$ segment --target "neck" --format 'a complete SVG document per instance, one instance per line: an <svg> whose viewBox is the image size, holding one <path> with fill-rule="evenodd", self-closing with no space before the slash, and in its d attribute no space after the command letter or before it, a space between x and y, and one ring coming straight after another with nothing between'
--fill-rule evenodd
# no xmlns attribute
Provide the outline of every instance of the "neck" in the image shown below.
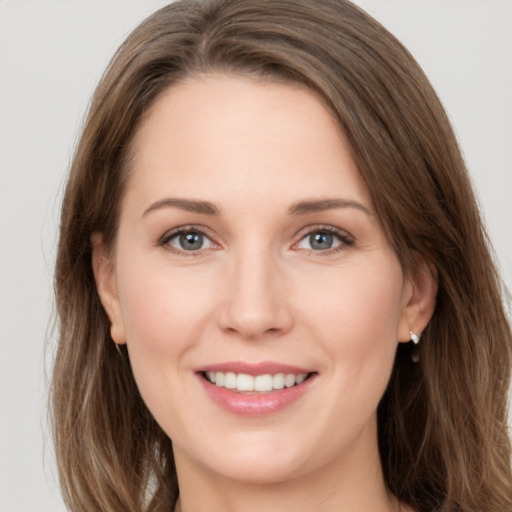
<svg viewBox="0 0 512 512"><path fill-rule="evenodd" d="M287 509L296 512L332 512L333 510L347 512L359 512L363 510L372 510L372 512L413 512L408 508L402 505L395 497L386 492L378 496L374 493L370 495L353 499L353 493L349 492L340 493L340 489L326 489L323 497L311 494L304 488L301 492L296 489L287 489L286 485L278 486L252 487L247 489L240 488L219 499L219 492L203 494L200 490L192 494L186 492L180 497L176 505L175 512L188 512L198 510L208 510L212 512L282 512ZM208 508L204 506L209 502Z"/></svg>
<svg viewBox="0 0 512 512"><path fill-rule="evenodd" d="M368 510L375 512L405 512L406 508L401 508L397 499L389 493L385 485L376 441L369 447L366 439L363 450L359 449L334 458L327 464L316 470L299 473L277 482L251 482L229 479L217 474L181 455L178 448L175 453L180 491L180 499L174 512L192 512L206 509L212 512L282 512L287 509L296 512L330 512L334 511L357 512Z"/></svg>

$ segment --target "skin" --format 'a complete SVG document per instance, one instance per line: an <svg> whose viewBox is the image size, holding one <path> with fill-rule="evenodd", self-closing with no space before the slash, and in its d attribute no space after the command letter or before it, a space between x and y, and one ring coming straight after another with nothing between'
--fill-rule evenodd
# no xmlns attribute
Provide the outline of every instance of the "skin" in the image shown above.
<svg viewBox="0 0 512 512"><path fill-rule="evenodd" d="M160 97L140 125L135 138L130 179L122 205L115 250L109 253L98 236L94 238L93 264L100 297L112 323L111 334L117 344L127 343L136 382L151 413L173 441L180 488L178 510L243 511L324 511L397 510L400 506L385 488L378 452L376 409L389 379L398 342L409 342L409 331L421 332L432 314L436 286L426 270L407 280L375 214L371 199L334 118L314 94L298 85L269 83L239 76L209 75L176 84ZM222 409L207 396L195 370L202 365L229 361L255 362L272 361L308 368L318 372L305 394L281 411L259 417L240 416ZM185 251L173 230L184 226L204 232L204 243L199 250ZM310 234L334 229L332 248L312 249ZM347 204L311 211L297 208L297 202L342 199ZM190 210L168 199L209 201L218 214Z"/></svg>

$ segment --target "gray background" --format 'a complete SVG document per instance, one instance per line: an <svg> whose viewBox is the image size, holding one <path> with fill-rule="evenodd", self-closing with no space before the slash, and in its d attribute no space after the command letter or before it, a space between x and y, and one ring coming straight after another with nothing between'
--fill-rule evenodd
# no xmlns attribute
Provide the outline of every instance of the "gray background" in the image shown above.
<svg viewBox="0 0 512 512"><path fill-rule="evenodd" d="M152 11L166 3L162 0L0 0L0 392L0 512L64 511L56 482L51 444L46 423L47 380L43 364L51 359L53 343L49 330L52 307L52 275L60 197L64 178L87 104L94 87L114 50L134 26ZM449 113L463 148L507 285L512 289L512 164L512 1L505 0L358 0L360 4L397 35L412 52L430 77Z"/></svg>

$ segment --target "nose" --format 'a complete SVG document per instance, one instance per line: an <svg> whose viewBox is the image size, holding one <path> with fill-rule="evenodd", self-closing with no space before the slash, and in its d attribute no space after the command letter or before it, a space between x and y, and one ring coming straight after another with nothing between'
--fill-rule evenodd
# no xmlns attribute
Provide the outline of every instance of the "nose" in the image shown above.
<svg viewBox="0 0 512 512"><path fill-rule="evenodd" d="M239 336L244 339L255 340L271 336L278 336L287 332L293 327L293 317L289 302L285 276L275 257L269 253L263 254L257 251L245 251L234 259L229 273L229 277L225 285L226 294L219 311L218 321L222 330Z"/></svg>

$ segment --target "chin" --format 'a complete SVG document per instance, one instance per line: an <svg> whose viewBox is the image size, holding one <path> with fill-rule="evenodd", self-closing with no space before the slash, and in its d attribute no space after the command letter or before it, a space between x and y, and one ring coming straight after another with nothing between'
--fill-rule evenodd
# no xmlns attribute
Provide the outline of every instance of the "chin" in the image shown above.
<svg viewBox="0 0 512 512"><path fill-rule="evenodd" d="M245 460L226 460L215 468L210 468L216 473L230 480L242 483L256 485L262 485L279 484L297 477L306 472L306 468L305 464L295 461L291 461L284 459L279 455L266 460L252 459L243 458Z"/></svg>
<svg viewBox="0 0 512 512"><path fill-rule="evenodd" d="M294 440L288 444L274 433L262 435L253 433L251 434L237 435L235 440L226 439L225 442L212 442L195 454L181 452L175 446L175 456L178 469L182 460L186 464L191 460L211 474L215 474L222 478L248 484L278 484L299 476L311 469L311 462L307 456L303 442L299 446L291 433L287 440ZM214 451L210 448L215 445Z"/></svg>

